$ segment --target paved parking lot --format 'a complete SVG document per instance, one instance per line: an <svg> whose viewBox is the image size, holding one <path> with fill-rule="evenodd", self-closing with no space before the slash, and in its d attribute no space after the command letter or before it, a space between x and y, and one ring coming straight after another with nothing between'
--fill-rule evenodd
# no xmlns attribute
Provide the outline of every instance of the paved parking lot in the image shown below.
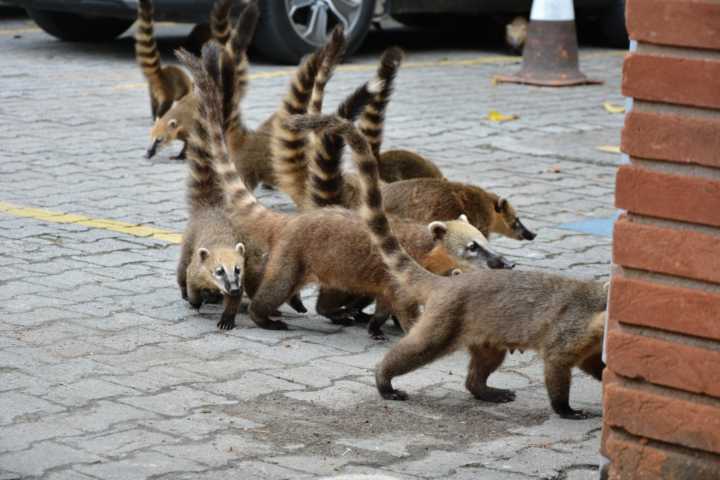
<svg viewBox="0 0 720 480"><path fill-rule="evenodd" d="M203 307L199 314L181 300L173 277L179 250L176 242L186 220L183 163L170 160L168 150L153 162L144 159L149 123L147 93L128 37L108 45L67 45L51 39L21 17L0 19L0 321L0 478L87 479L285 479L356 473L384 474L399 479L592 479L597 475L601 403L601 385L578 372L575 377L570 402L598 415L576 423L551 415L542 380L542 366L531 353L513 354L489 383L518 391L516 402L500 405L477 402L464 389L467 355L460 353L396 381L412 397L405 403L385 402L376 394L372 370L390 344L371 341L361 327L337 327L314 315L283 314L292 326L288 332L258 330L243 314L235 331L217 331L218 306ZM603 102L623 103L619 88L622 52L583 46L581 57L584 72L605 81L605 85L557 90L491 84L493 74L513 72L519 65L496 45L467 45L467 39L393 31L373 34L367 47L336 75L328 88L329 106L371 76L382 45L394 40L407 48L409 54L388 113L386 147L411 147L435 159L449 178L473 182L510 198L538 239L529 244L499 238L493 243L524 269L538 269L582 277L607 278L611 238L567 229L568 224L612 216L614 172L621 156L597 148L618 145L623 116L604 111ZM243 108L250 124L255 126L275 109L287 85L289 69L254 60L250 94ZM167 59L186 27L168 26L161 29ZM290 201L279 193L258 189L263 203L290 211ZM520 116L514 121L493 124L484 117L492 110ZM393 343L400 333L387 326Z"/></svg>

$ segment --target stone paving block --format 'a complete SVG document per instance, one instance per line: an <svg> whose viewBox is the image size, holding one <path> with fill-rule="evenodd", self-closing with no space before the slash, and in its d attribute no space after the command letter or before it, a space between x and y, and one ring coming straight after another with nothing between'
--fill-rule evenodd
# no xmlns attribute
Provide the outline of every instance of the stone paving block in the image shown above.
<svg viewBox="0 0 720 480"><path fill-rule="evenodd" d="M8 424L18 417L41 413L48 414L65 410L62 406L54 404L39 398L18 392L4 392L0 398L0 424Z"/></svg>
<svg viewBox="0 0 720 480"><path fill-rule="evenodd" d="M149 396L127 397L119 399L117 401L163 415L172 416L182 416L188 413L189 410L209 405L227 405L237 403L237 401L202 391L182 386L180 386L163 393Z"/></svg>
<svg viewBox="0 0 720 480"><path fill-rule="evenodd" d="M239 432L239 433L216 435L211 439L198 443L160 446L153 447L153 450L161 452L175 458L189 459L195 462L213 467L220 467L239 459L246 459L256 457L263 457L274 452L272 445L256 441Z"/></svg>
<svg viewBox="0 0 720 480"><path fill-rule="evenodd" d="M249 372L244 374L239 378L220 383L209 383L195 386L204 390L213 392L235 400L244 401L254 399L260 396L273 392L282 392L298 390L305 390L304 386L297 383L289 382L272 376L254 372Z"/></svg>
<svg viewBox="0 0 720 480"><path fill-rule="evenodd" d="M41 442L36 444L31 448L27 450L0 455L0 465L11 471L30 476L39 476L48 469L64 465L98 462L102 459L95 455L51 442Z"/></svg>
<svg viewBox="0 0 720 480"><path fill-rule="evenodd" d="M40 418L35 421L16 423L2 427L2 435L0 435L0 452L8 452L27 449L32 443L53 439L59 440L65 437L81 434L81 430L75 427L70 423L63 421L59 421L55 418L49 418ZM0 468L2 468L2 463L0 463Z"/></svg>
<svg viewBox="0 0 720 480"><path fill-rule="evenodd" d="M298 391L288 392L284 394L287 397L308 402L328 408L338 410L350 408L354 405L367 401L377 399L377 393L375 389L364 384L351 381L338 381L331 386L326 388L314 391Z"/></svg>
<svg viewBox="0 0 720 480"><path fill-rule="evenodd" d="M123 457L130 453L140 450L146 451L152 447L173 444L181 440L169 435L137 428L131 428L118 431L87 436L69 437L65 438L62 442L80 449L84 451L93 453L102 456L119 457Z"/></svg>
<svg viewBox="0 0 720 480"><path fill-rule="evenodd" d="M217 415L217 412L213 410L201 410L192 413L184 417L165 419L148 420L143 424L148 427L177 437L183 437L195 441L204 439L218 431L227 431L235 433L258 428L262 428L264 425L236 416Z"/></svg>
<svg viewBox="0 0 720 480"><path fill-rule="evenodd" d="M312 366L303 366L292 368L288 368L268 370L264 372L268 375L285 379L291 382L298 383L316 388L321 388L329 386L338 379L356 375L366 375L368 370L339 364L323 360L315 361Z"/></svg>
<svg viewBox="0 0 720 480"><path fill-rule="evenodd" d="M93 465L80 465L75 467L76 470L96 478L101 478L105 480L118 480L141 479L160 475L202 471L205 467L186 459L170 457L156 452L142 452L130 458Z"/></svg>
<svg viewBox="0 0 720 480"><path fill-rule="evenodd" d="M112 401L102 400L89 407L85 407L81 409L76 409L70 413L56 417L58 421L71 425L73 429L79 429L85 432L99 432L108 429L110 426L120 424L134 424L138 422L142 422L157 417L154 413L118 403Z"/></svg>
<svg viewBox="0 0 720 480"><path fill-rule="evenodd" d="M85 405L91 401L111 397L134 395L141 394L136 390L94 378L88 378L72 384L66 384L57 386L44 395L44 398L59 404L70 406L80 406Z"/></svg>
<svg viewBox="0 0 720 480"><path fill-rule="evenodd" d="M315 475L331 475L336 473L344 466L354 459L351 457L344 458L315 456L297 456L289 455L278 457L267 457L262 459L267 462L291 469L311 473Z"/></svg>

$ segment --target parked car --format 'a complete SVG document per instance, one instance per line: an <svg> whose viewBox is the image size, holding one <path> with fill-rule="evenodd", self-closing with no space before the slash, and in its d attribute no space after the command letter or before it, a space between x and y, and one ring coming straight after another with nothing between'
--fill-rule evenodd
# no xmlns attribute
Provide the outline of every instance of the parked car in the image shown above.
<svg viewBox="0 0 720 480"><path fill-rule="evenodd" d="M376 0L354 0L260 0L261 18L255 38L255 46L269 57L282 62L295 63L304 55L323 43L327 35L336 24L343 23L348 37L350 54L360 46L369 30L373 19L383 15L389 15L402 23L413 25L433 25L433 14L466 16L528 14L533 0ZM132 25L136 16L137 0L5 0L24 7L32 19L46 32L62 40L71 41L106 41L121 35ZM613 45L627 45L624 16L624 0L574 0L579 14L589 14L599 17L603 31ZM157 20L198 23L206 22L213 0L154 0Z"/></svg>

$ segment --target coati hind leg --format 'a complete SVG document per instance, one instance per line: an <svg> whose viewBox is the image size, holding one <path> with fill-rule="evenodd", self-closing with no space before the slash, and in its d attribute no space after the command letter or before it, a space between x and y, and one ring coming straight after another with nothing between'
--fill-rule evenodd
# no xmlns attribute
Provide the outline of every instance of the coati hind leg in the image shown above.
<svg viewBox="0 0 720 480"><path fill-rule="evenodd" d="M241 304L242 294L233 296L224 295L223 298L224 309L220 319L217 324L218 328L225 330L230 330L236 327L235 319Z"/></svg>
<svg viewBox="0 0 720 480"><path fill-rule="evenodd" d="M471 357L466 382L466 387L472 394L477 399L484 401L496 403L503 403L515 400L515 392L511 390L494 388L487 385L487 379L504 361L506 354L506 350L497 349L487 345L471 345L468 349Z"/></svg>
<svg viewBox="0 0 720 480"><path fill-rule="evenodd" d="M353 299L352 295L342 291L333 289L321 288L316 303L316 310L318 314L329 319L334 324L338 325L349 326L353 324L354 320L346 308L346 304Z"/></svg>
<svg viewBox="0 0 720 480"><path fill-rule="evenodd" d="M599 381L602 381L602 373L605 367L605 364L602 360L602 354L599 352L589 356L582 361L578 366L579 368Z"/></svg>
<svg viewBox="0 0 720 480"><path fill-rule="evenodd" d="M403 391L394 389L392 385L393 378L413 371L433 361L450 352L459 332L453 328L435 328L438 323L427 317L429 313L425 312L413 329L394 346L385 356L376 369L376 386L380 394L384 399L399 400L406 400L409 396Z"/></svg>
<svg viewBox="0 0 720 480"><path fill-rule="evenodd" d="M570 407L569 400L569 396L571 381L571 371L574 363L564 358L550 357L544 359L545 381L547 390L552 408L560 417L575 420L589 418L588 414L580 410L575 410Z"/></svg>

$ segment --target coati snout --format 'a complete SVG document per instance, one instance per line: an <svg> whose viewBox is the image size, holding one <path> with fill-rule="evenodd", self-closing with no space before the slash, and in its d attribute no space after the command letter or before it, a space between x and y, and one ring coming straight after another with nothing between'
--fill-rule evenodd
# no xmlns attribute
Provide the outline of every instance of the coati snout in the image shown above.
<svg viewBox="0 0 720 480"><path fill-rule="evenodd" d="M471 225L466 215L462 213L457 219L445 222L432 222L429 226L431 232L437 241L438 235L437 229L439 225L445 226L445 230L441 239L446 246L455 256L470 261L477 266L493 269L509 269L514 268L515 264L496 252L491 248L487 239L478 229Z"/></svg>
<svg viewBox="0 0 720 480"><path fill-rule="evenodd" d="M237 297L241 295L243 290L242 285L245 248L243 243L237 243L234 249L217 249L212 252L206 248L202 247L198 249L198 257L200 262L211 282L225 295L233 297Z"/></svg>
<svg viewBox="0 0 720 480"><path fill-rule="evenodd" d="M535 233L531 231L521 222L514 209L505 198L498 198L495 202L495 212L499 214L496 219L494 231L497 231L511 238L518 240L527 240L531 241L536 237Z"/></svg>

